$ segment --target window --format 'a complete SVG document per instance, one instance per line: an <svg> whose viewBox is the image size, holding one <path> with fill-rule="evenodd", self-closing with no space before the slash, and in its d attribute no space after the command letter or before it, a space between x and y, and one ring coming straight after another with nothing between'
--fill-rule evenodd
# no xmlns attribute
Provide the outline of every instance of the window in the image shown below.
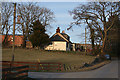
<svg viewBox="0 0 120 80"><path fill-rule="evenodd" d="M11 41L13 41L13 37L11 37Z"/></svg>

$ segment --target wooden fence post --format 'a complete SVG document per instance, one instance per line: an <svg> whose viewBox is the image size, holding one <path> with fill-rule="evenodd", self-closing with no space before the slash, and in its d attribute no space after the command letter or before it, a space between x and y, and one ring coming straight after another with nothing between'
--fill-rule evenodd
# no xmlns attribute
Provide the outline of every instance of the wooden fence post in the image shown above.
<svg viewBox="0 0 120 80"><path fill-rule="evenodd" d="M61 66L59 62L58 67L59 72L61 70Z"/></svg>
<svg viewBox="0 0 120 80"><path fill-rule="evenodd" d="M64 70L66 70L66 66L67 65L63 64Z"/></svg>
<svg viewBox="0 0 120 80"><path fill-rule="evenodd" d="M50 63L48 63L48 72L50 69Z"/></svg>
<svg viewBox="0 0 120 80"><path fill-rule="evenodd" d="M61 64L61 71L63 71L63 64Z"/></svg>
<svg viewBox="0 0 120 80"><path fill-rule="evenodd" d="M37 71L39 71L39 65L41 64L37 63Z"/></svg>

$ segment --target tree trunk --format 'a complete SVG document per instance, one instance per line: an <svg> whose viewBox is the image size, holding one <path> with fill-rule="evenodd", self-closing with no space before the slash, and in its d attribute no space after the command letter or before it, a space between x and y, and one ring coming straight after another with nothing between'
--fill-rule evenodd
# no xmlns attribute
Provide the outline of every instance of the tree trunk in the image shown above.
<svg viewBox="0 0 120 80"><path fill-rule="evenodd" d="M104 33L103 44L102 45L101 54L104 55L105 53L105 46L107 34L106 30Z"/></svg>
<svg viewBox="0 0 120 80"><path fill-rule="evenodd" d="M22 27L23 35L23 42L22 47L25 48L26 46L26 39L24 26L22 23Z"/></svg>
<svg viewBox="0 0 120 80"><path fill-rule="evenodd" d="M4 40L3 39L3 44L4 48L6 46L8 46L8 33L9 29L8 31L7 29Z"/></svg>
<svg viewBox="0 0 120 80"><path fill-rule="evenodd" d="M23 35L23 42L22 47L25 48L26 46L26 37L27 36Z"/></svg>
<svg viewBox="0 0 120 80"><path fill-rule="evenodd" d="M90 28L91 36L92 49L92 53L95 54L95 50L94 41L94 29Z"/></svg>
<svg viewBox="0 0 120 80"><path fill-rule="evenodd" d="M94 43L94 39L92 39L92 51L94 55L95 53L95 48Z"/></svg>
<svg viewBox="0 0 120 80"><path fill-rule="evenodd" d="M2 43L4 48L6 46L8 45L8 35L6 34L4 39Z"/></svg>

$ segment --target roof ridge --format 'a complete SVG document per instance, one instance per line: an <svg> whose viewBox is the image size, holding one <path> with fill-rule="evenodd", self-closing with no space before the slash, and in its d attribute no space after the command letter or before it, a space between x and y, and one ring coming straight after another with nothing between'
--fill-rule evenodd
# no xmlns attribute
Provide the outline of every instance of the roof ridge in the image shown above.
<svg viewBox="0 0 120 80"><path fill-rule="evenodd" d="M68 36L68 34L64 33L59 33L69 41L64 35L64 34Z"/></svg>
<svg viewBox="0 0 120 80"><path fill-rule="evenodd" d="M68 42L69 42L61 33L57 33L59 36Z"/></svg>
<svg viewBox="0 0 120 80"><path fill-rule="evenodd" d="M55 33L51 38L57 35L60 37L64 40L68 42L70 42L67 38L60 33Z"/></svg>

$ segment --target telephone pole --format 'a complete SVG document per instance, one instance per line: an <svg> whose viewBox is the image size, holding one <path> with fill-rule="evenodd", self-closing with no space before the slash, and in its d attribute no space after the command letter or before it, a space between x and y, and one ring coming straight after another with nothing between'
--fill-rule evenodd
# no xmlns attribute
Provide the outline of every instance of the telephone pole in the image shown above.
<svg viewBox="0 0 120 80"><path fill-rule="evenodd" d="M85 53L86 51L86 27L85 29Z"/></svg>
<svg viewBox="0 0 120 80"><path fill-rule="evenodd" d="M13 46L12 53L13 51L12 60L14 63L14 59L15 47L15 29L16 17L16 3L14 3L14 16L13 21L14 19L13 24Z"/></svg>

